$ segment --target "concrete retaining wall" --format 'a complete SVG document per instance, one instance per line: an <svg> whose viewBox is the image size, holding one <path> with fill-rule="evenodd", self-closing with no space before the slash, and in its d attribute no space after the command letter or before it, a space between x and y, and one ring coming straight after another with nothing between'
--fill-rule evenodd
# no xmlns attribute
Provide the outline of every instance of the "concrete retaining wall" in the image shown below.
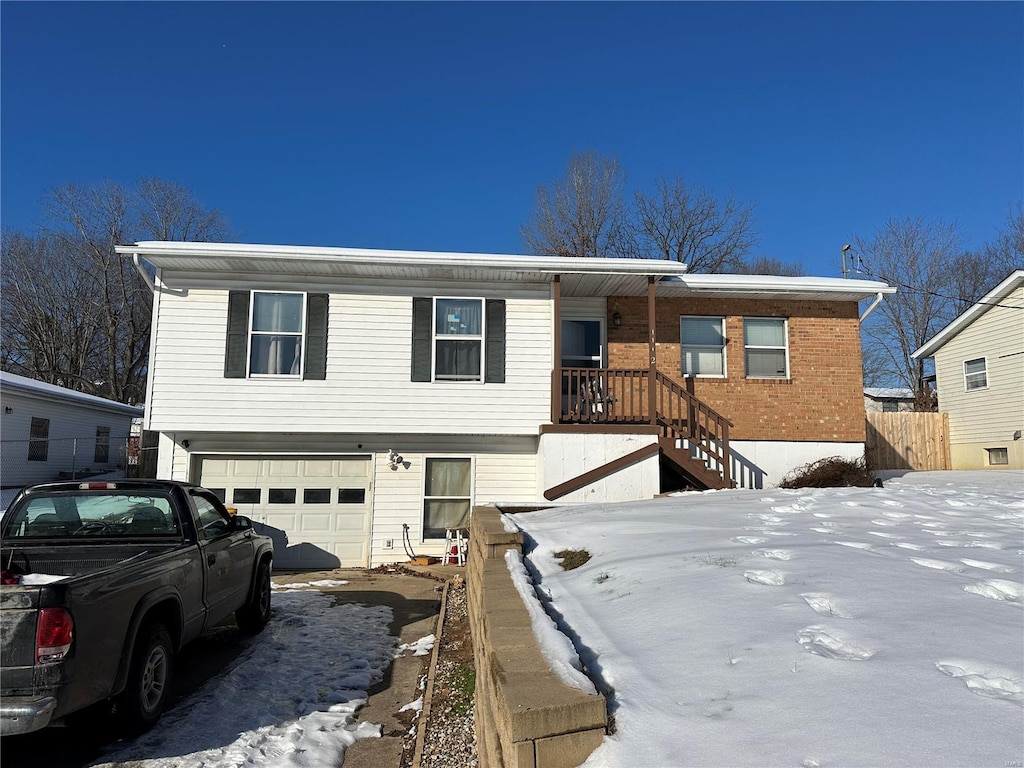
<svg viewBox="0 0 1024 768"><path fill-rule="evenodd" d="M566 686L548 666L531 627L530 618L503 559L508 548L522 552L523 535L505 531L497 509L479 506L473 510L470 536L467 581L470 620L476 664L475 727L480 768L574 768L582 764L605 737L607 722L605 697L588 693Z"/></svg>

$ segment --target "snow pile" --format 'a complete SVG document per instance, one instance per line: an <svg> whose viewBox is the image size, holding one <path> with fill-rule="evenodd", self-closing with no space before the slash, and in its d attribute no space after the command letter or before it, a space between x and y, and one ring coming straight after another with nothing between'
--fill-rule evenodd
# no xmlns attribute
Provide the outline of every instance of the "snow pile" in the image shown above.
<svg viewBox="0 0 1024 768"><path fill-rule="evenodd" d="M533 630L541 649L550 667L566 685L588 693L597 693L593 683L582 670L581 661L572 643L567 636L560 631L554 622L537 601L531 580L526 570L521 553L509 548L504 555L514 584L523 600L529 614Z"/></svg>
<svg viewBox="0 0 1024 768"><path fill-rule="evenodd" d="M424 656L430 654L436 641L435 635L431 634L419 639L413 642L399 645L396 651L396 657L403 655L405 651L413 651L412 656Z"/></svg>
<svg viewBox="0 0 1024 768"><path fill-rule="evenodd" d="M528 557L553 605L578 637L588 669L602 678L618 728L591 757L586 766L946 766L1017 765L1024 754L1024 645L1021 574L1024 569L1024 472L914 473L886 482L886 488L700 492L646 502L565 508L516 515L516 521L538 544ZM593 559L578 569L563 572L553 552L569 547L588 549Z"/></svg>
<svg viewBox="0 0 1024 768"><path fill-rule="evenodd" d="M329 587L343 586L349 584L347 580L325 579L321 579L308 582L302 582L284 583L272 582L271 587L275 591L279 590L283 591L292 590L311 590Z"/></svg>
<svg viewBox="0 0 1024 768"><path fill-rule="evenodd" d="M239 766L304 766L312 768L341 765L346 748L359 738L380 737L380 725L355 722L355 712L366 702L368 689L381 680L394 655L394 638L387 633L392 616L390 608L345 604L336 606L329 595L300 591L274 594L272 621L231 668L167 713L153 730L105 756L104 767L131 761L134 768L233 768Z"/></svg>

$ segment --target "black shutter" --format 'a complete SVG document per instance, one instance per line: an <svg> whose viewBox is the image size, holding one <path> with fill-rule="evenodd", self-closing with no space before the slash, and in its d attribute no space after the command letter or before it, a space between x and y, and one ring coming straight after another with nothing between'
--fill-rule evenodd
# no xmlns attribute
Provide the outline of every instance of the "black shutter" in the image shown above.
<svg viewBox="0 0 1024 768"><path fill-rule="evenodd" d="M412 341L411 382L427 382L431 381L432 347L433 299L429 298L413 298L412 327Z"/></svg>
<svg viewBox="0 0 1024 768"><path fill-rule="evenodd" d="M306 298L306 329L304 379L309 380L326 380L328 318L329 294L308 294Z"/></svg>
<svg viewBox="0 0 1024 768"><path fill-rule="evenodd" d="M224 374L225 378L246 378L247 373L246 368L249 316L249 303L250 295L249 291L230 291L229 295Z"/></svg>
<svg viewBox="0 0 1024 768"><path fill-rule="evenodd" d="M490 300L486 300L486 345L485 358L486 362L485 383L505 383L505 358L506 304L505 300Z"/></svg>

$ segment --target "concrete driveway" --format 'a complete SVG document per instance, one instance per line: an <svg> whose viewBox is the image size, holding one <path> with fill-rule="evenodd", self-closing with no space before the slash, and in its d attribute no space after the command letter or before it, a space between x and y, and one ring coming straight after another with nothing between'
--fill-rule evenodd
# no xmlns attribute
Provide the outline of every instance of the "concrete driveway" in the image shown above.
<svg viewBox="0 0 1024 768"><path fill-rule="evenodd" d="M278 584L324 580L347 581L342 585L322 588L322 592L334 595L337 604L355 603L390 607L394 615L388 630L400 643L411 643L436 631L444 581L429 577L429 569L419 569L425 576L417 576L399 572L385 573L355 569L339 569L321 572L275 573L272 580ZM347 749L344 768L396 768L400 767L404 738L409 726L397 717L400 708L421 696L418 683L428 657L406 655L396 660L389 668L383 681L369 691L369 702L359 713L359 720L382 724L382 738L361 739ZM98 713L80 726L66 729L47 729L31 734L4 738L1 746L4 768L43 766L50 768L81 768L97 761L120 736L109 720ZM187 698L219 671L227 668L242 649L233 624L227 623L205 634L183 651L179 659L174 706L187 705ZM447 577L465 569L437 569L437 576Z"/></svg>

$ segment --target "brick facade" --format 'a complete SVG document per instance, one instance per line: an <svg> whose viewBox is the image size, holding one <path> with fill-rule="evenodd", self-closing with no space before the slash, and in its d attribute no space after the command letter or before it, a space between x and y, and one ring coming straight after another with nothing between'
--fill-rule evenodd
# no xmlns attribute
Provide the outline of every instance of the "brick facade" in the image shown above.
<svg viewBox="0 0 1024 768"><path fill-rule="evenodd" d="M864 442L865 428L858 309L856 302L798 301L658 297L656 304L656 348L659 371L669 376L734 423L730 437L735 440L817 441L826 442ZM726 316L726 378L684 378L681 373L679 316L684 315ZM608 364L610 368L645 368L649 367L647 335L647 297L608 297ZM746 379L744 368L743 317L787 317L790 379ZM611 319L617 312L621 318L621 327L615 327Z"/></svg>

